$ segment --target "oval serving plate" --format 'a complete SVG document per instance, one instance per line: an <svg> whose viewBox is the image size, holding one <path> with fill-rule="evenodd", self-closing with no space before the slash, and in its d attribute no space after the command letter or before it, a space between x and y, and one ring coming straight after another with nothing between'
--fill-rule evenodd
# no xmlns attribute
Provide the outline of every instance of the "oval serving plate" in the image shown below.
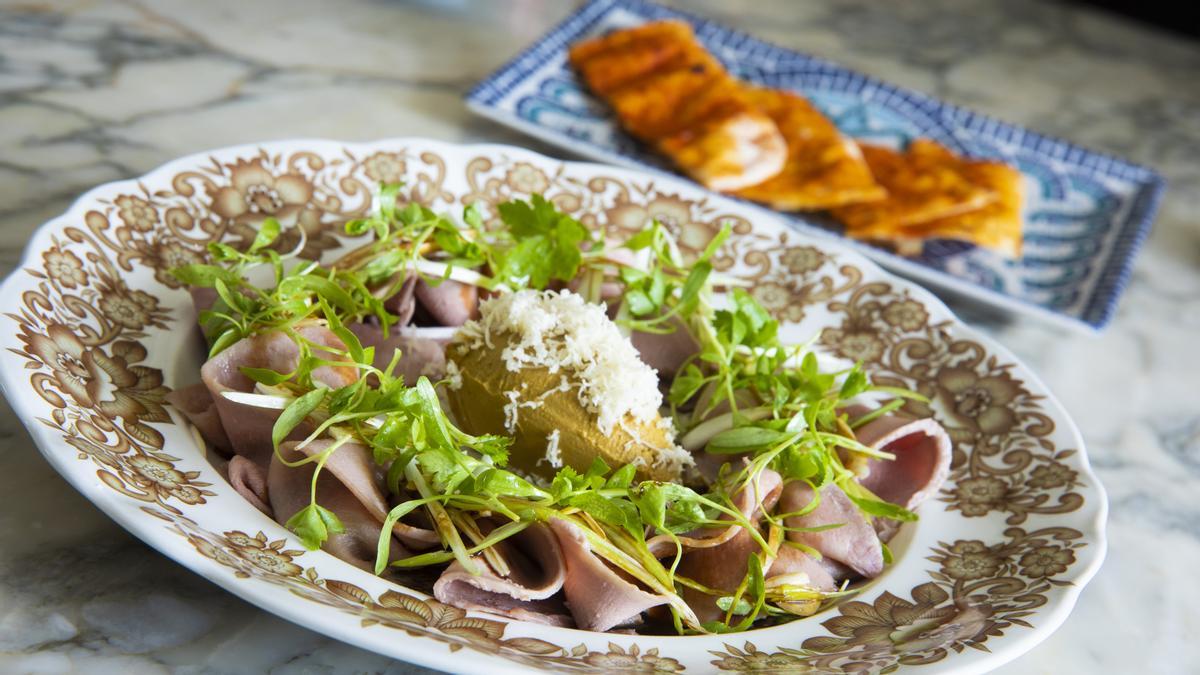
<svg viewBox="0 0 1200 675"><path fill-rule="evenodd" d="M0 376L4 392L48 461L82 494L149 545L239 596L296 623L382 654L442 669L699 672L760 670L974 672L990 669L1028 650L1060 625L1104 558L1105 495L1088 466L1079 432L1043 384L1008 352L960 323L933 295L878 268L858 253L792 232L782 222L677 180L595 164L564 162L500 144L463 146L419 139L394 139L362 144L301 140L229 148L178 159L140 178L99 186L36 232L18 269L3 283ZM673 229L684 248L698 249L727 221L735 230L716 266L751 282L753 295L779 319L789 341L817 339L819 348L832 357L862 361L877 382L909 386L932 399L928 409L950 432L956 444L951 479L892 544L898 561L858 595L808 619L739 634L681 637L600 634L512 621L456 609L361 571L323 552L306 552L291 534L240 498L208 462L195 434L163 400L169 388L197 381L202 349L188 295L165 271L201 259L207 241L245 238L268 215L279 219L296 242L304 229L306 258L332 254L349 243L339 224L369 212L375 184L403 180L403 197L451 212L476 201L490 214L497 203L539 191L588 224L619 235L656 216Z"/></svg>

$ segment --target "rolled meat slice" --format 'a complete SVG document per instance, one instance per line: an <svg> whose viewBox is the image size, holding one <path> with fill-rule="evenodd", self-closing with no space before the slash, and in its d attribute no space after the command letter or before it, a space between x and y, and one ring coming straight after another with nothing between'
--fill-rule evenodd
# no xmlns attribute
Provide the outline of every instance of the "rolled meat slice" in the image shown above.
<svg viewBox="0 0 1200 675"><path fill-rule="evenodd" d="M854 432L858 441L874 449L895 454L895 460L869 460L868 467L869 473L858 481L882 500L912 509L937 492L949 474L952 451L950 438L944 428L932 418L916 419L894 414L882 416L863 425ZM853 419L869 411L866 407L854 406L844 410Z"/></svg>
<svg viewBox="0 0 1200 675"><path fill-rule="evenodd" d="M478 290L476 286L449 279L442 280L435 285L421 278L416 281L415 297L422 307L438 325L454 327L461 326L469 320L478 316Z"/></svg>
<svg viewBox="0 0 1200 675"><path fill-rule="evenodd" d="M802 573L808 577L808 585L822 591L834 591L837 587L838 583L828 570L812 557L800 550L790 546L784 545L779 548L776 556L764 572L767 579L786 575Z"/></svg>
<svg viewBox="0 0 1200 675"><path fill-rule="evenodd" d="M663 334L634 331L630 336L633 346L638 350L641 360L658 372L660 379L673 378L681 366L691 357L700 352L700 345L680 320L674 319L669 322L674 328L673 332Z"/></svg>
<svg viewBox="0 0 1200 675"><path fill-rule="evenodd" d="M198 430L206 443L226 453L232 451L232 446L223 426L213 398L207 386L202 382L171 391L166 396L167 401L183 414L186 419Z"/></svg>
<svg viewBox="0 0 1200 675"><path fill-rule="evenodd" d="M324 464L323 472L329 472L347 489L353 494L370 514L382 524L390 511L382 489L382 475L372 458L368 448L358 443L349 442L343 444L331 453ZM437 533L431 530L397 522L392 531L407 547L415 549L426 549L441 542ZM326 439L319 439L302 446L297 443L286 444L289 450L311 457L321 454L334 442Z"/></svg>
<svg viewBox="0 0 1200 675"><path fill-rule="evenodd" d="M405 279L398 292L387 298L384 302L384 308L389 312L397 317L396 326L406 326L411 322L416 309L415 289L418 278L416 275L410 275Z"/></svg>
<svg viewBox="0 0 1200 675"><path fill-rule="evenodd" d="M204 287L189 287L188 290L192 300L194 309L197 315L204 311L210 310L216 302L219 296L217 292L214 288Z"/></svg>
<svg viewBox="0 0 1200 675"><path fill-rule="evenodd" d="M668 603L667 598L649 593L623 578L593 553L585 535L578 526L565 519L553 518L548 523L558 538L566 564L566 574L563 587L568 607L578 627L584 630L604 632L616 627L635 623L645 610Z"/></svg>
<svg viewBox="0 0 1200 675"><path fill-rule="evenodd" d="M566 566L557 537L549 527L540 523L535 523L516 535L498 543L491 549L509 568L506 574L499 574L482 554L472 557L481 574L473 575L456 560L446 568L435 583L433 589L434 597L440 601L463 609L487 612L517 619L558 626L572 626L573 622L561 598L556 596L562 588L566 578Z"/></svg>
<svg viewBox="0 0 1200 675"><path fill-rule="evenodd" d="M730 592L734 591L746 576L749 556L754 555L759 546L748 530L738 525L733 525L725 531L731 530L736 533L717 546L691 549L685 554L677 570L680 575L694 580L708 587ZM733 500L735 506L756 528L764 510L769 511L779 498L782 482L780 474L766 468L759 475L756 482L736 494ZM716 604L716 598L686 586L683 591L683 597L702 622L719 619L723 613ZM689 533L695 536L701 533Z"/></svg>
<svg viewBox="0 0 1200 675"><path fill-rule="evenodd" d="M255 463L239 455L235 455L231 458L227 467L228 479L234 490L256 508L268 516L273 518L274 514L270 505L266 472Z"/></svg>
<svg viewBox="0 0 1200 675"><path fill-rule="evenodd" d="M441 378L445 372L445 359L443 346L439 341L422 337L416 333L419 329L393 327L385 338L381 327L361 322L347 326L359 339L363 347L375 347L375 353L373 365L382 371L389 365L396 349L402 352L393 374L402 377L406 385L413 386L421 375L426 375L435 380Z"/></svg>
<svg viewBox="0 0 1200 675"><path fill-rule="evenodd" d="M295 369L299 361L300 349L284 331L270 331L244 338L218 354L201 367L201 377L212 397L223 428L234 452L253 461L265 470L269 463L273 447L270 433L280 411L232 401L221 395L226 392L252 392L257 384L241 372L240 367L266 368L281 373L289 373ZM313 380L335 389L351 384L358 378L355 368L323 366L312 371ZM323 326L315 324L298 328L300 335L317 344L340 350L346 347L333 333ZM289 438L297 440L308 432L303 424Z"/></svg>
<svg viewBox="0 0 1200 675"><path fill-rule="evenodd" d="M828 484L821 489L819 504L808 513L784 518L787 528L810 528L839 524L836 528L818 531L789 531L786 536L791 540L817 550L822 556L844 564L859 574L868 578L876 576L882 571L884 563L880 540L871 524L857 507L836 484ZM809 506L816 494L811 485L801 479L787 483L779 500L779 514L799 512Z"/></svg>
<svg viewBox="0 0 1200 675"><path fill-rule="evenodd" d="M382 522L358 496L331 471L323 470L317 479L316 502L339 517L345 531L341 533L331 533L322 546L323 550L348 563L370 572L374 570ZM270 503L277 522L284 524L294 515L310 503L310 489L315 463L309 463L299 466L287 466L276 456L272 456L267 478ZM296 449L294 442L281 446L280 454L291 462L302 459L307 455ZM390 549L390 561L409 557L410 553L398 539L393 538Z"/></svg>

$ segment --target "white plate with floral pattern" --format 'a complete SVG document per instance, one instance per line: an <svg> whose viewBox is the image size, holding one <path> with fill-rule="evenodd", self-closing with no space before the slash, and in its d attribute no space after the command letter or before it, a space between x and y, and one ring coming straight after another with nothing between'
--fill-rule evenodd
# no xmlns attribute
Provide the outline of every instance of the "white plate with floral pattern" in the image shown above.
<svg viewBox="0 0 1200 675"><path fill-rule="evenodd" d="M962 324L929 292L884 272L859 254L826 241L814 242L761 212L706 192L682 180L595 164L563 162L507 145L452 145L422 139L393 139L370 143L298 140L228 148L178 159L140 178L98 186L36 232L18 269L3 283L0 384L44 456L81 493L146 543L250 602L299 624L385 655L451 671L695 672L760 670L802 672L980 672L1024 653L1061 624L1104 558L1106 498L1086 459L1079 431L1043 384L1008 352ZM539 191L590 226L629 232L655 216L672 228L685 249L700 249L724 221L735 226L716 266L749 281L755 295L797 343L819 334L818 346L833 356L861 360L877 382L911 387L932 399L928 410L951 432L956 447L950 480L893 543L897 563L855 596L808 619L738 634L680 637L588 633L468 613L361 571L323 552L307 552L290 533L245 502L205 460L204 448L163 398L170 388L197 381L202 352L188 295L165 270L201 259L207 241L244 238L268 215L279 219L294 242L306 231L305 256L331 255L346 244L339 224L370 211L375 184L403 180L405 197L447 211L478 202L489 213L497 203Z"/></svg>

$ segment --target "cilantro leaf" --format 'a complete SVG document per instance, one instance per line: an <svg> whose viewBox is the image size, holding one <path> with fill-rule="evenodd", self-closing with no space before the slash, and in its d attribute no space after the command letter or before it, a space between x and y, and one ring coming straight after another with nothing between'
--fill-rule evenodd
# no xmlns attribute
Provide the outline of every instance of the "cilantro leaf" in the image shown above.
<svg viewBox="0 0 1200 675"><path fill-rule="evenodd" d="M587 230L574 218L561 212L550 202L540 195L534 194L529 202L516 200L500 204L498 208L501 219L509 228L516 245L503 255L496 276L514 287L525 286L538 289L545 288L551 280L569 281L576 276L582 261L581 243L588 237Z"/></svg>
<svg viewBox="0 0 1200 675"><path fill-rule="evenodd" d="M336 514L329 510L315 503L310 503L290 517L285 523L285 527L293 532L308 550L318 550L331 534L340 534L345 532L344 526Z"/></svg>

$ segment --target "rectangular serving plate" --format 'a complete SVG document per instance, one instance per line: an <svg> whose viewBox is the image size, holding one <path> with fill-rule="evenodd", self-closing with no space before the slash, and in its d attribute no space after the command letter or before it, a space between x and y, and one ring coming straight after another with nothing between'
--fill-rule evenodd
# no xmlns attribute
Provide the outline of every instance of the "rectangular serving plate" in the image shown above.
<svg viewBox="0 0 1200 675"><path fill-rule="evenodd" d="M818 215L774 212L795 229L819 238L834 238L849 245L888 268L948 292L1015 313L1035 316L1069 328L1099 331L1113 319L1119 297L1128 282L1135 254L1150 228L1165 185L1161 177L1148 168L1052 138L881 81L815 57L769 44L721 24L640 0L593 0L478 84L465 97L471 111L588 159L674 175L668 164L621 131L605 104L588 93L568 63L567 50L572 43L590 36L659 19L676 18L691 22L700 41L737 77L747 81L800 92L827 114L847 136L897 148L918 137L931 138L966 156L998 159L1019 168L1025 180L1025 239L1022 259L1009 260L981 248L934 245L932 253L910 259L839 235L838 226Z"/></svg>

